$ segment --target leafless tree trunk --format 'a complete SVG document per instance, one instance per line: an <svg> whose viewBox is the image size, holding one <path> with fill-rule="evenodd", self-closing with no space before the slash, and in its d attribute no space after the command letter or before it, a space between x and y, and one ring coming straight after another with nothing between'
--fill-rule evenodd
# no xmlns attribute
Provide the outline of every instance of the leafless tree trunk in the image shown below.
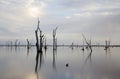
<svg viewBox="0 0 120 79"><path fill-rule="evenodd" d="M57 41L56 34L57 26L54 30L53 28L53 50L56 50L57 48Z"/></svg>
<svg viewBox="0 0 120 79"><path fill-rule="evenodd" d="M39 25L40 21L38 19L38 25L36 30L35 31L36 41L36 45L37 51L42 51L43 44L44 40L44 34L42 34L42 32L39 27Z"/></svg>

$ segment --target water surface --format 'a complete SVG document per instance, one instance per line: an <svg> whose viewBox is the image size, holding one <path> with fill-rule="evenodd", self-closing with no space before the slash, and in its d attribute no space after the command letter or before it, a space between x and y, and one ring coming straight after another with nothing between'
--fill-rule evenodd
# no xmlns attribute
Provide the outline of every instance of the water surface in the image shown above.
<svg viewBox="0 0 120 79"><path fill-rule="evenodd" d="M0 47L0 79L120 79L120 48L110 48L110 50L105 51L104 48L93 48L93 52L91 54L89 50L82 51L81 49L83 48L76 48L72 49L68 47L58 47L57 50L53 51L52 47L47 47L49 48L45 51L43 48L43 53L41 53L37 54L36 49L35 47L30 48L30 50L27 50L26 47L19 47L15 48L7 47Z"/></svg>

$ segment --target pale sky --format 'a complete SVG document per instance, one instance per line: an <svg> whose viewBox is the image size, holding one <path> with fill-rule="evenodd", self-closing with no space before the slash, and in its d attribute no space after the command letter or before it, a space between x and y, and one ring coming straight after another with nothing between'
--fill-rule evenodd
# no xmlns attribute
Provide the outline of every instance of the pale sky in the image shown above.
<svg viewBox="0 0 120 79"><path fill-rule="evenodd" d="M73 42L77 44L82 43L83 38L82 37L82 33L89 39L91 38L93 42L98 42L104 44L105 39L106 40L111 40L111 43L116 44L120 44L120 0L0 0L0 42L11 40L13 41L16 39L18 39L24 42L27 38L34 42L35 38L35 34L34 31L35 31L37 24L37 20L39 16L40 22L41 20L40 27L41 29L46 36L47 37L47 41L50 45L52 42L52 30L56 27L58 26L57 35L59 44L70 44Z"/></svg>

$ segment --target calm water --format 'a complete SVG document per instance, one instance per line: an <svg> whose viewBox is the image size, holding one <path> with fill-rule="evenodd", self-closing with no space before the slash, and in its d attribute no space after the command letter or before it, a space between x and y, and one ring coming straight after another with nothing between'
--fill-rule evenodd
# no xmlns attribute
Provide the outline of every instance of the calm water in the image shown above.
<svg viewBox="0 0 120 79"><path fill-rule="evenodd" d="M67 47L61 47L56 50L58 51L53 51L51 47L50 47L45 51L43 48L43 53L41 53L37 54L36 49L37 48L33 47L28 51L25 47L16 48L0 47L0 79L120 79L120 48L111 48L110 50L106 51L105 52L104 48L93 48L93 52L91 54L90 51L86 50L84 52L80 49L82 48L75 48L72 50L71 48Z"/></svg>

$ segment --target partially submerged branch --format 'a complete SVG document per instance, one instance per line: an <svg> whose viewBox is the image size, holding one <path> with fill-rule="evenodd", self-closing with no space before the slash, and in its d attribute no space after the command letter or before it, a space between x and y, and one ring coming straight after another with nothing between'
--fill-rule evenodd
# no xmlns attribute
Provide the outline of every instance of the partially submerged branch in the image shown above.
<svg viewBox="0 0 120 79"><path fill-rule="evenodd" d="M90 39L89 43L83 34L82 35L87 45L91 51L92 52L91 40Z"/></svg>

